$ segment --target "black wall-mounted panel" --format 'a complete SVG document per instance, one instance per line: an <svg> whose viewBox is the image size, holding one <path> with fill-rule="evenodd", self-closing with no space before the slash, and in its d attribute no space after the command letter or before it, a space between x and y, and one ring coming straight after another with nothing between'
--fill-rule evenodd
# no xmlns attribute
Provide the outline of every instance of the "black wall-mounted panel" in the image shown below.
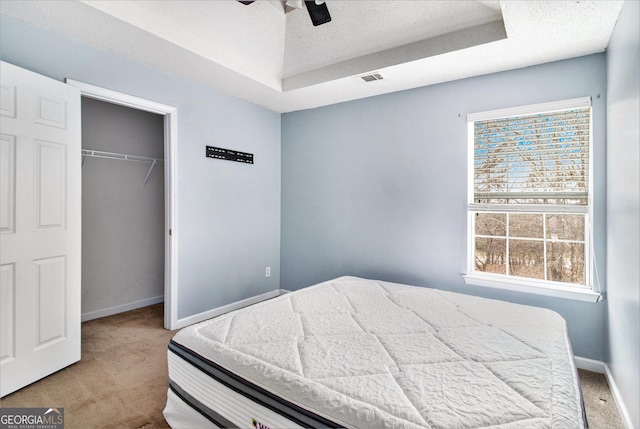
<svg viewBox="0 0 640 429"><path fill-rule="evenodd" d="M239 162L243 163L254 164L254 155L250 153L246 153L233 150L209 146L206 146L206 157Z"/></svg>

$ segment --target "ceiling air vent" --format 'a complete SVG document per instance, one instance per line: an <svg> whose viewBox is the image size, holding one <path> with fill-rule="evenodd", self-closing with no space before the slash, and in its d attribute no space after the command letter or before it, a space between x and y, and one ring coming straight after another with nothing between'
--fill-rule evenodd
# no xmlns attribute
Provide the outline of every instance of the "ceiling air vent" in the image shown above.
<svg viewBox="0 0 640 429"><path fill-rule="evenodd" d="M383 75L377 72L373 72L375 73L370 73L365 75L361 75L354 78L352 78L361 83L368 83L376 81L385 79Z"/></svg>

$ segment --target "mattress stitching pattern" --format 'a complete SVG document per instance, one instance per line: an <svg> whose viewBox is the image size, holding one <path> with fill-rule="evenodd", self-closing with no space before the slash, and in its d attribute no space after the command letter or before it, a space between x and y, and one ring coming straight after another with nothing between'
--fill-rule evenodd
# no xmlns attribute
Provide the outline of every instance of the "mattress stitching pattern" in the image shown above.
<svg viewBox="0 0 640 429"><path fill-rule="evenodd" d="M478 428L514 428L583 427L579 404L576 400L576 384L572 356L567 354L566 325L561 317L551 311L435 290L355 278L340 278L258 304L246 311L240 310L185 329L174 340L207 356L215 356L216 362L255 384L313 411L353 427ZM526 372L528 364L541 369Z"/></svg>

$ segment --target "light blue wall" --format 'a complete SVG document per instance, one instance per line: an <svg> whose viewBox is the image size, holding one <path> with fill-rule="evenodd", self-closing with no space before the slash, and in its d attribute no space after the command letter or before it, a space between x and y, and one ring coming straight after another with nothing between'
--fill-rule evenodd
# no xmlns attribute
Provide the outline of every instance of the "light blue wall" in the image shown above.
<svg viewBox="0 0 640 429"><path fill-rule="evenodd" d="M607 202L608 306L608 327L609 353L608 364L634 428L640 429L640 226L640 6L638 1L626 1L613 34L607 54L608 77L607 96L608 143L607 152L607 185L608 198Z"/></svg>
<svg viewBox="0 0 640 429"><path fill-rule="evenodd" d="M601 360L605 357L605 305L499 291L465 285L462 276L466 268L467 192L467 113L586 96L593 97L595 200L595 242L601 279L605 274L605 125L606 65L604 53L570 60L447 83L315 109L285 114L282 120L282 201L281 288L293 290L341 275L353 275L434 287L549 308L558 312L567 320L572 344L578 356Z"/></svg>
<svg viewBox="0 0 640 429"><path fill-rule="evenodd" d="M0 53L2 60L58 80L69 78L177 107L178 111L178 275L178 318L182 318L246 298L277 289L279 284L280 218L280 115L208 88L149 68L56 34L40 30L3 15L0 19ZM206 144L253 153L257 163L250 165L204 158ZM272 266L271 278L264 276L265 266Z"/></svg>

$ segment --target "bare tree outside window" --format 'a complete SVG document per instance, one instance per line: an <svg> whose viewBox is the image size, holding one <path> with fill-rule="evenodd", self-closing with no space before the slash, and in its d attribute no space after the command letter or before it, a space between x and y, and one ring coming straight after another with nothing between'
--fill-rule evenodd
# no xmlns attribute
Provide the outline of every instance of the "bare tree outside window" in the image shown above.
<svg viewBox="0 0 640 429"><path fill-rule="evenodd" d="M473 270L539 280L587 285L586 269L589 172L590 107L514 117L477 121L473 122L474 134L474 199L469 211L473 215L474 255Z"/></svg>

